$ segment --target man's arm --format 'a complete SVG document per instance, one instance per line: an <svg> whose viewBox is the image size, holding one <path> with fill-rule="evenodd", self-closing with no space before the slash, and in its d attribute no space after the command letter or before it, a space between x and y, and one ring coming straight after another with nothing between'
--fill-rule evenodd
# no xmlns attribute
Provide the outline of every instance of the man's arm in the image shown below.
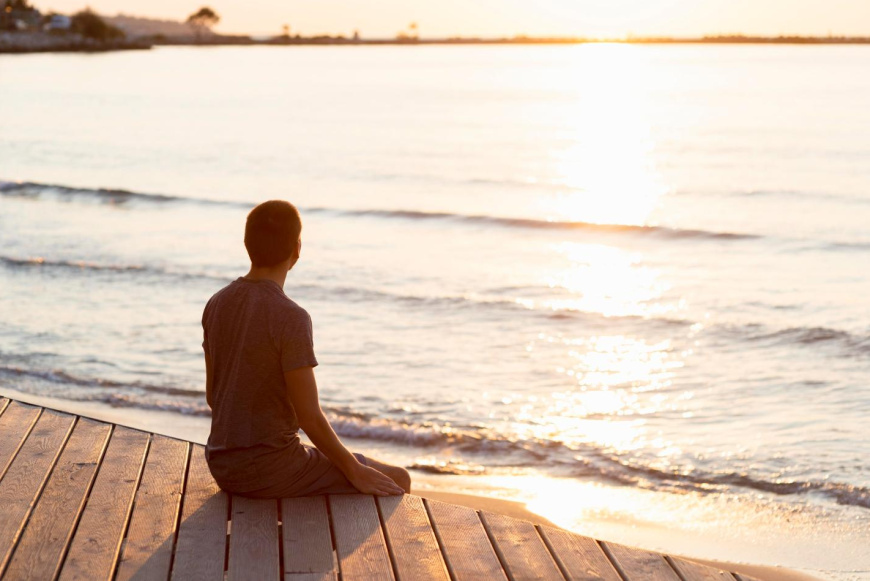
<svg viewBox="0 0 870 581"><path fill-rule="evenodd" d="M207 351L205 351L205 358L206 380L206 397L207 403L212 410L213 408L213 398L212 400L213 383L214 381L211 361Z"/></svg>
<svg viewBox="0 0 870 581"><path fill-rule="evenodd" d="M352 484L363 493L381 495L403 494L404 490L397 485L391 478L376 470L360 463L343 445L326 418L320 406L313 367L303 367L284 373L285 382L301 428L319 450L325 454L345 475Z"/></svg>

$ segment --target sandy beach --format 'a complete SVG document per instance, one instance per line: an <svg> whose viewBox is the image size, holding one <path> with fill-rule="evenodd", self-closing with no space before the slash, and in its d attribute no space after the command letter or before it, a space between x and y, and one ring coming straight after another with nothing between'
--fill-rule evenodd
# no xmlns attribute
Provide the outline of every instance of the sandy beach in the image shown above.
<svg viewBox="0 0 870 581"><path fill-rule="evenodd" d="M113 423L204 444L208 437L210 420L204 417L180 416L168 412L110 407L101 403L67 401L35 396L2 387L0 394L23 402L78 414ZM542 525L557 526L545 517L530 510L521 502L453 491L442 484L443 477L414 471L412 493L422 497L476 509L505 515ZM676 555L716 568L750 575L762 581L814 581L820 578L803 573L779 567L703 559L673 551Z"/></svg>

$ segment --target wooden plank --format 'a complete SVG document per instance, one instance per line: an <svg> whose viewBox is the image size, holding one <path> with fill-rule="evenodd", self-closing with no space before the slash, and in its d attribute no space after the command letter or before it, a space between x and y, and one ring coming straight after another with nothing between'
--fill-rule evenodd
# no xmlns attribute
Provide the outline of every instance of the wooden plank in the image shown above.
<svg viewBox="0 0 870 581"><path fill-rule="evenodd" d="M472 509L427 499L424 503L428 510L436 536L442 548L446 564L453 579L460 581L472 581L480 579L505 580L506 576L484 528L476 512Z"/></svg>
<svg viewBox="0 0 870 581"><path fill-rule="evenodd" d="M677 575L666 560L663 555L610 542L602 543L602 547L609 553L614 564L621 572L626 581L681 581Z"/></svg>
<svg viewBox="0 0 870 581"><path fill-rule="evenodd" d="M398 581L422 578L449 581L449 575L421 498L407 494L399 496L377 497L376 499L384 526L388 546L391 551Z"/></svg>
<svg viewBox="0 0 870 581"><path fill-rule="evenodd" d="M260 580L277 580L280 576L280 568L278 538L278 521L277 500L253 499L234 495L232 499L232 523L229 544L228 581L253 579Z"/></svg>
<svg viewBox="0 0 870 581"><path fill-rule="evenodd" d="M509 579L513 580L560 580L564 578L532 523L501 515L481 511L480 516Z"/></svg>
<svg viewBox="0 0 870 581"><path fill-rule="evenodd" d="M760 580L754 577L749 576L745 574L741 574L733 573L734 577L739 581L760 581Z"/></svg>
<svg viewBox="0 0 870 581"><path fill-rule="evenodd" d="M10 401L9 399L4 397L0 397L0 414L1 416L3 412Z"/></svg>
<svg viewBox="0 0 870 581"><path fill-rule="evenodd" d="M140 485L136 495L126 539L116 577L117 581L135 580L140 581L154 580L165 581L169 575L172 552L188 454L188 442L153 434Z"/></svg>
<svg viewBox="0 0 870 581"><path fill-rule="evenodd" d="M75 422L75 416L45 409L13 460L0 484L0 565L0 575L8 563L28 517Z"/></svg>
<svg viewBox="0 0 870 581"><path fill-rule="evenodd" d="M114 572L123 535L125 530L149 440L149 434L121 426L115 426L104 457L99 468L92 490L82 513L81 519L75 532L59 578L63 581L78 579L89 580L111 579Z"/></svg>
<svg viewBox="0 0 870 581"><path fill-rule="evenodd" d="M6 572L8 579L53 579L57 573L93 480L111 430L111 424L96 421L80 417L33 511Z"/></svg>
<svg viewBox="0 0 870 581"><path fill-rule="evenodd" d="M283 534L284 576L287 581L315 580L326 581L338 579L335 567L326 499L323 495L314 497L286 498L281 500L281 515Z"/></svg>
<svg viewBox="0 0 870 581"><path fill-rule="evenodd" d="M172 574L173 581L222 581L224 576L224 566L227 537L228 495L220 490L210 473L204 455L204 446L194 444L191 448L188 475L182 503L182 516L179 528Z"/></svg>
<svg viewBox="0 0 870 581"><path fill-rule="evenodd" d="M331 511L332 523L342 580L347 581L375 579L394 579L393 570L378 516L374 498L368 495L355 494L329 495L329 506Z"/></svg>
<svg viewBox="0 0 870 581"><path fill-rule="evenodd" d="M542 525L539 529L542 537L565 575L568 579L588 581L596 580L609 581L621 581L619 575L608 558L594 539L575 534L567 531Z"/></svg>
<svg viewBox="0 0 870 581"><path fill-rule="evenodd" d="M734 576L728 572L682 559L673 557L667 557L673 567L680 575L684 581L735 581Z"/></svg>
<svg viewBox="0 0 870 581"><path fill-rule="evenodd" d="M2 479L7 469L41 413L42 408L20 403L16 401L11 401L0 418L0 479Z"/></svg>

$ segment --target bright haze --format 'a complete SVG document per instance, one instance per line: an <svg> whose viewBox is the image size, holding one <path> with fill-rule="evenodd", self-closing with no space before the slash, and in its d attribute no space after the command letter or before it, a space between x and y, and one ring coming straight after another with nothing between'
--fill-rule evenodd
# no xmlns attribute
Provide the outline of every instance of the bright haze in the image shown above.
<svg viewBox="0 0 870 581"><path fill-rule="evenodd" d="M90 0L91 9L110 16L119 13L156 18L181 20L207 3L223 17L217 29L221 33L277 34L285 23L300 34L352 34L355 29L368 38L391 38L413 22L418 22L421 37L443 37L456 35L490 37L518 35L606 37L643 36L692 36L739 33L755 35L870 35L870 3L866 0L533 0L381 0L375 3L352 0L220 0L208 1L148 0ZM38 8L68 13L82 9L84 0L49 0L38 4Z"/></svg>

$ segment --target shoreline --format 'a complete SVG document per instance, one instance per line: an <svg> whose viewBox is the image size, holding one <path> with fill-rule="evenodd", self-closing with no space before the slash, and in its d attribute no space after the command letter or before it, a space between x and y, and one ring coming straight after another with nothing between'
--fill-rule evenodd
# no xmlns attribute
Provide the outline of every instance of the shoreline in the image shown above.
<svg viewBox="0 0 870 581"><path fill-rule="evenodd" d="M131 37L127 40L100 42L79 38L20 32L16 33L0 33L0 54L75 53L97 53L136 50L149 50L155 47L197 47L202 48L234 46L238 47L263 46L282 47L305 46L499 46L503 45L530 46L614 44L639 45L761 45L853 46L870 45L870 37L755 37L661 38L599 39L577 38L458 38L420 39L359 39L325 36L317 37L256 39L252 37L227 36L205 41L182 38Z"/></svg>
<svg viewBox="0 0 870 581"><path fill-rule="evenodd" d="M117 407L97 402L63 400L21 392L4 386L0 390L0 396L5 396L23 402L77 414L133 428L161 434L202 444L206 443L211 419L200 416L186 416L171 412ZM542 525L562 528L538 513L533 511L522 501L466 492L460 487L445 481L443 477L412 470L414 483L412 493L422 497L485 511L497 513ZM783 567L706 559L684 555L672 550L668 552L699 563L721 569L753 576L762 581L820 581L821 578L796 570Z"/></svg>

